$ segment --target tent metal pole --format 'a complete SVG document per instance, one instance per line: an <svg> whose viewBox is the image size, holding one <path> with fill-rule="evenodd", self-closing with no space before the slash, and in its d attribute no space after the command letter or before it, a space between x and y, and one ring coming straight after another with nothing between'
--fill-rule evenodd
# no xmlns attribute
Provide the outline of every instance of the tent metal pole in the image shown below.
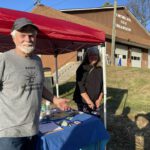
<svg viewBox="0 0 150 150"><path fill-rule="evenodd" d="M55 51L55 55L54 53L55 61L55 69L56 75L55 73L56 77L56 84L55 82L56 90L56 96L59 97L59 88L58 75L58 63L57 59L58 55L58 51L56 49Z"/></svg>
<svg viewBox="0 0 150 150"><path fill-rule="evenodd" d="M104 123L106 129L107 127L107 93L106 78L106 51L105 44L103 44L101 45L102 55L103 69L103 85L104 99Z"/></svg>

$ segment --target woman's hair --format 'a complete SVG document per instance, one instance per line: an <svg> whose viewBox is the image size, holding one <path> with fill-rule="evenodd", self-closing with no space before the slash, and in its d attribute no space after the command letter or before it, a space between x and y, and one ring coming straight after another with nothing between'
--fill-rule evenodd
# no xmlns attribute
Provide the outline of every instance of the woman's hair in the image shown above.
<svg viewBox="0 0 150 150"><path fill-rule="evenodd" d="M82 65L86 65L90 64L88 56L92 54L94 54L98 56L98 59L96 64L94 65L96 66L100 66L101 59L100 58L99 50L97 46L92 46L94 47L87 48L84 54L82 63L80 64Z"/></svg>

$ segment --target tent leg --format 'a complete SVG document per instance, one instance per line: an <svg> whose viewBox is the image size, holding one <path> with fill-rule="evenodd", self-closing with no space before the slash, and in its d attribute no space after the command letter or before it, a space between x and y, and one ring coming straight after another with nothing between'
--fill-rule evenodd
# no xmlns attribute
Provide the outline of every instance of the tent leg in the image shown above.
<svg viewBox="0 0 150 150"><path fill-rule="evenodd" d="M56 96L59 97L59 88L58 75L58 64L57 57L58 55L56 50L55 52L55 56L54 54L55 60L55 64L56 78L56 84L55 82L56 90Z"/></svg>
<svg viewBox="0 0 150 150"><path fill-rule="evenodd" d="M104 99L104 123L106 129L107 127L107 107L106 109L107 105L107 94L106 79L106 51L105 44L103 44L102 46L101 44L102 56L102 60L103 64L102 62L103 66L103 85Z"/></svg>

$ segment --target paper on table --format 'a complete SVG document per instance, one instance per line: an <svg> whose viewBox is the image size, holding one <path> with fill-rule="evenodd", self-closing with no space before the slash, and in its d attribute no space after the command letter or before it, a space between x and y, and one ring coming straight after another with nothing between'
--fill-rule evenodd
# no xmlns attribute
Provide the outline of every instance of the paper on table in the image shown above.
<svg viewBox="0 0 150 150"><path fill-rule="evenodd" d="M59 126L55 123L53 122L49 122L51 123L40 124L39 127L39 131L42 133L53 132L61 130L63 130L63 128Z"/></svg>

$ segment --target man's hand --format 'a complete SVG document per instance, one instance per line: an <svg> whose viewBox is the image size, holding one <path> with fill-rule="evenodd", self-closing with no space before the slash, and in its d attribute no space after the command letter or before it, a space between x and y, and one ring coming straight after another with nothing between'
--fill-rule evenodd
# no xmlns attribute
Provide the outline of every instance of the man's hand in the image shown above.
<svg viewBox="0 0 150 150"><path fill-rule="evenodd" d="M69 102L69 99L60 98L54 97L53 99L53 103L61 110L66 111L72 109L68 106L67 102Z"/></svg>

